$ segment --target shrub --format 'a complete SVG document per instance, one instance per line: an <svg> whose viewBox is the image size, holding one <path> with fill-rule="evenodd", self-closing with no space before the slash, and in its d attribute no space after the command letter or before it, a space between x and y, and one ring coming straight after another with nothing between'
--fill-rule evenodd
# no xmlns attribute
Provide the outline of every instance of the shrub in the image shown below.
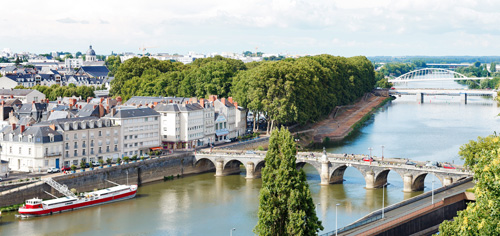
<svg viewBox="0 0 500 236"><path fill-rule="evenodd" d="M108 166L109 165L112 163L112 159L111 158L107 158L106 163L107 161Z"/></svg>
<svg viewBox="0 0 500 236"><path fill-rule="evenodd" d="M75 171L77 167L75 165L71 165L71 167L70 167L72 171Z"/></svg>
<svg viewBox="0 0 500 236"><path fill-rule="evenodd" d="M259 146L258 149L260 151L264 151L264 150L263 146Z"/></svg>
<svg viewBox="0 0 500 236"><path fill-rule="evenodd" d="M130 158L128 156L124 156L126 157L123 157L123 161L127 163L128 163L128 162Z"/></svg>

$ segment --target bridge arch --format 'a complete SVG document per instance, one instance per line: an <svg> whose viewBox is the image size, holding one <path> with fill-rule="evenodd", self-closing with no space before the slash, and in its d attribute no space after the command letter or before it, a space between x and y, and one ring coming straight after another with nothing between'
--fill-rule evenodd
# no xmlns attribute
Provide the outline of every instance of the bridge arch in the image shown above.
<svg viewBox="0 0 500 236"><path fill-rule="evenodd" d="M398 82L406 82L421 81L444 80L457 80L486 79L484 78L470 78L460 73L451 70L439 68L422 68L424 69L419 69L408 72L394 79L390 79L389 82L393 83Z"/></svg>
<svg viewBox="0 0 500 236"><path fill-rule="evenodd" d="M306 164L307 164L311 165L317 171L320 176L321 174L321 166L317 165L318 164L314 162L304 161L298 161L297 160L296 165L297 170L303 169Z"/></svg>
<svg viewBox="0 0 500 236"><path fill-rule="evenodd" d="M209 158L198 158L194 164L194 167L197 168L203 167L204 168L210 168L211 166L212 170L215 166L215 163Z"/></svg>

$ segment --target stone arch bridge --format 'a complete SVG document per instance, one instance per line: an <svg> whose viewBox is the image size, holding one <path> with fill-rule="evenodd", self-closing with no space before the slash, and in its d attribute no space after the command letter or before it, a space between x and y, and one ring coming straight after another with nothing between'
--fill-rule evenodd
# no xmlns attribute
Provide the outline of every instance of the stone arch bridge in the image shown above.
<svg viewBox="0 0 500 236"><path fill-rule="evenodd" d="M382 188L387 182L387 177L390 171L394 171L402 177L404 184L403 192L422 191L424 188L424 181L426 176L431 173L435 175L441 182L443 186L448 185L462 179L472 176L472 173L460 168L454 169L432 168L412 166L404 164L406 160L399 160L391 158L386 158L386 161L380 161L368 162L362 161L363 155L358 155L346 157L344 154L329 154L321 156L321 152L315 156L308 153L297 153L297 168L301 168L308 164L314 167L320 175L321 179L321 185L338 184L343 183L344 171L349 167L353 167L359 171L364 177L367 189ZM240 165L243 164L246 169L246 179L260 178L261 171L265 164L264 160L265 152L245 153L243 151L229 152L205 153L201 152L195 153L194 161L194 165L207 164L212 163L215 167L216 171L215 176L223 176L240 173Z"/></svg>

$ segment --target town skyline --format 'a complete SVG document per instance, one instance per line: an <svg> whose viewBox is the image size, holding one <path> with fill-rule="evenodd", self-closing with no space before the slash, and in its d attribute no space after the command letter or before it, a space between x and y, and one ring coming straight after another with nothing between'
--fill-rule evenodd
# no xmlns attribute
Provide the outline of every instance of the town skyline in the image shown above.
<svg viewBox="0 0 500 236"><path fill-rule="evenodd" d="M500 14L494 10L500 8L500 3L488 1L418 1L365 1L337 2L323 1L307 2L280 0L243 2L221 1L212 2L196 1L150 1L138 4L131 1L112 2L92 1L70 3L56 0L40 2L28 0L22 3L27 7L20 7L12 2L5 2L3 9L10 9L0 14L0 25L2 29L2 48L8 48L16 52L27 51L39 54L54 51L83 52L90 44L101 55L124 52L143 53L139 48L146 47L148 53L175 53L184 54L190 51L206 54L217 52L231 52L240 53L245 51L299 55L312 55L324 53L343 56L365 55L370 56L390 56L421 55L436 56L459 55L482 56L496 55L499 49L500 31L493 26L500 18Z"/></svg>

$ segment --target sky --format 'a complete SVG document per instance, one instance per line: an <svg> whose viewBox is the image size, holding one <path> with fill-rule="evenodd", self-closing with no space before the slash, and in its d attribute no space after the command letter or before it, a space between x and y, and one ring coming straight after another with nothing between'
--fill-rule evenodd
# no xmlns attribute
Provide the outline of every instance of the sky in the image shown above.
<svg viewBox="0 0 500 236"><path fill-rule="evenodd" d="M139 48L146 47L146 52L155 53L186 54L190 51L201 53L258 51L268 53L286 53L292 55L312 55L324 53L343 56L408 56L415 55L438 56L466 55L475 56L487 56L500 55L500 0L410 0L218 0L88 0L78 1L56 0L3 1L0 8L0 49L9 48L14 52L46 53L54 51L85 52L91 44L98 55L126 52L143 53Z"/></svg>

